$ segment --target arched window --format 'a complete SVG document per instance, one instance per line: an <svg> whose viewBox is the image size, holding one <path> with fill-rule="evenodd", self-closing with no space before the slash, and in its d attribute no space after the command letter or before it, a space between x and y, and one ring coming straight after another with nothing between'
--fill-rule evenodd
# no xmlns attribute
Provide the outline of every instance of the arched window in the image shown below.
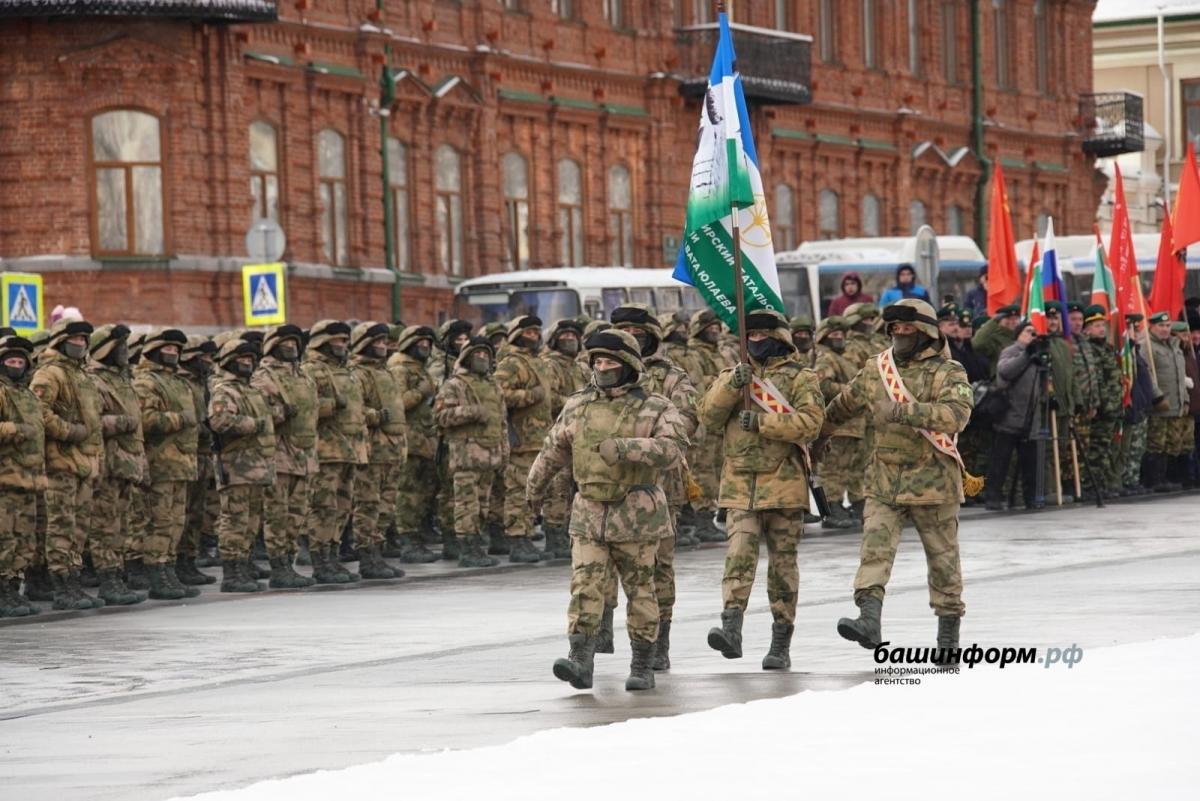
<svg viewBox="0 0 1200 801"><path fill-rule="evenodd" d="M321 236L323 257L332 265L345 265L348 261L348 218L345 151L345 140L341 134L331 129L322 129L318 135L318 165L321 211Z"/></svg>
<svg viewBox="0 0 1200 801"><path fill-rule="evenodd" d="M907 0L909 71L915 77L921 77L923 70L921 48L921 40L922 36L921 27L921 6L924 0Z"/></svg>
<svg viewBox="0 0 1200 801"><path fill-rule="evenodd" d="M788 184L777 184L774 190L772 237L777 251L793 250L798 246L796 231L796 221L793 189Z"/></svg>
<svg viewBox="0 0 1200 801"><path fill-rule="evenodd" d="M819 215L818 235L820 239L835 239L841 237L841 226L839 197L837 193L829 189L825 189L820 192L818 197Z"/></svg>
<svg viewBox="0 0 1200 801"><path fill-rule="evenodd" d="M948 235L964 235L965 231L964 216L964 209L956 204L951 204L947 210L947 222L946 227Z"/></svg>
<svg viewBox="0 0 1200 801"><path fill-rule="evenodd" d="M603 0L602 9L605 18L613 28L624 29L629 27L629 22L627 18L626 0Z"/></svg>
<svg viewBox="0 0 1200 801"><path fill-rule="evenodd" d="M93 245L96 253L106 255L161 255L165 253L163 163L159 119L151 114L133 110L114 110L98 114L91 119L91 170L95 193L92 219Z"/></svg>
<svg viewBox="0 0 1200 801"><path fill-rule="evenodd" d="M993 38L994 58L997 83L1000 88L1011 88L1013 84L1010 45L1010 27L1008 0L992 0L993 12Z"/></svg>
<svg viewBox="0 0 1200 801"><path fill-rule="evenodd" d="M863 64L868 70L881 67L879 50L880 38L877 0L861 0Z"/></svg>
<svg viewBox="0 0 1200 801"><path fill-rule="evenodd" d="M463 223L461 157L457 150L448 144L442 144L435 150L435 191L436 223L439 265L443 272L452 275L463 275Z"/></svg>
<svg viewBox="0 0 1200 801"><path fill-rule="evenodd" d="M560 260L563 266L580 266L584 264L583 195L581 170L577 162L570 159L561 159L557 166L557 189L558 225L562 233L560 244Z"/></svg>
<svg viewBox="0 0 1200 801"><path fill-rule="evenodd" d="M881 206L879 198L872 194L866 194L862 199L862 214L861 227L863 236L874 237L881 236Z"/></svg>
<svg viewBox="0 0 1200 801"><path fill-rule="evenodd" d="M275 126L263 121L252 122L249 131L250 153L251 193L253 201L252 220L267 218L279 222L278 208L279 185L278 180L277 139Z"/></svg>
<svg viewBox="0 0 1200 801"><path fill-rule="evenodd" d="M411 224L409 196L409 178L408 149L405 144L394 138L388 138L387 143L388 153L389 189L392 199L394 249L397 269L401 271L410 272L412 267Z"/></svg>
<svg viewBox="0 0 1200 801"><path fill-rule="evenodd" d="M629 169L622 165L615 165L610 169L608 179L609 231L611 239L610 252L610 263L616 266L633 266L633 240L632 189Z"/></svg>
<svg viewBox="0 0 1200 801"><path fill-rule="evenodd" d="M915 235L918 229L927 223L927 212L926 205L920 200L912 200L909 206L910 228L910 234Z"/></svg>
<svg viewBox="0 0 1200 801"><path fill-rule="evenodd" d="M818 41L819 56L822 62L829 64L838 63L838 11L835 7L835 0L819 0Z"/></svg>
<svg viewBox="0 0 1200 801"><path fill-rule="evenodd" d="M506 154L502 159L502 186L505 210L505 230L506 258L509 269L527 269L529 265L529 240L528 236L529 210L528 166L525 158L516 152Z"/></svg>
<svg viewBox="0 0 1200 801"><path fill-rule="evenodd" d="M1049 39L1050 35L1047 4L1046 0L1035 0L1034 7L1034 42L1035 78L1038 91L1044 94L1050 94L1050 72L1049 68L1050 48Z"/></svg>

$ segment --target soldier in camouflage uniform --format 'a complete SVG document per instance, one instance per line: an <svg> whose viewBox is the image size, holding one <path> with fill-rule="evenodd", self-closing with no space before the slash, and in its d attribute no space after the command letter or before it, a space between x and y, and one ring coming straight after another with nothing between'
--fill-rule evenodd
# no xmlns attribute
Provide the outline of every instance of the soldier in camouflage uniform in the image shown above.
<svg viewBox="0 0 1200 801"><path fill-rule="evenodd" d="M298 538L308 528L310 479L318 473L317 446L317 425L318 403L315 382L299 368L303 331L297 326L283 323L267 331L263 343L263 356L251 378L251 385L261 393L269 406L275 435L275 482L265 490L263 534L271 569L269 586L273 588L303 588L316 583L314 579L296 573L292 564L299 547Z"/></svg>
<svg viewBox="0 0 1200 801"><path fill-rule="evenodd" d="M1048 330L1047 343L1050 359L1052 389L1050 407L1055 416L1059 447L1058 469L1061 477L1064 503L1074 503L1069 436L1069 419L1082 408L1077 379L1077 367L1075 354L1072 346L1065 337L1062 323L1063 307L1059 301L1048 301L1045 305L1045 316ZM1052 443L1048 442L1046 448L1046 466L1047 486L1052 486L1055 467Z"/></svg>
<svg viewBox="0 0 1200 801"><path fill-rule="evenodd" d="M127 587L123 580L124 559L130 494L134 486L145 482L147 467L141 423L141 412L128 367L127 339L131 330L125 325L105 325L94 331L90 339L91 360L87 368L101 399L101 422L105 446L103 475L97 483L90 512L89 547L100 579L99 596L107 605L127 605L143 602L146 596Z"/></svg>
<svg viewBox="0 0 1200 801"><path fill-rule="evenodd" d="M713 519L717 511L717 499L719 492L719 477L722 471L722 432L702 426L692 440L687 459L693 478L702 491L702 497L689 505L695 510L695 532L700 542L721 542L726 537L716 526ZM690 364L689 374L699 396L703 396L727 364L719 349L721 324L712 311L705 308L693 314L689 324L688 356Z"/></svg>
<svg viewBox="0 0 1200 801"><path fill-rule="evenodd" d="M484 553L482 532L492 495L491 489L508 458L509 443L507 413L501 391L492 376L495 353L487 339L477 337L461 348L453 373L439 389L433 407L434 417L447 445L448 461L454 488L454 532L459 541L459 565L465 567L493 567L498 561Z"/></svg>
<svg viewBox="0 0 1200 801"><path fill-rule="evenodd" d="M797 315L790 320L789 326L796 351L796 359L803 367L815 368L817 356L814 340L815 327L811 315Z"/></svg>
<svg viewBox="0 0 1200 801"><path fill-rule="evenodd" d="M586 386L589 380L586 368L577 361L581 343L582 327L575 319L564 319L552 326L547 338L547 348L540 358L546 367L550 383L551 419L557 419L568 397ZM543 529L546 537L545 552L561 559L570 559L571 545L567 532L569 513L573 492L570 471L563 471L552 480L543 509Z"/></svg>
<svg viewBox="0 0 1200 801"><path fill-rule="evenodd" d="M959 506L963 498L961 466L953 457L937 449L921 431L954 436L964 429L972 412L973 394L961 364L942 356L946 343L939 331L932 307L919 299L904 299L884 309L884 320L894 343L890 351L862 369L826 408L827 431L858 416L870 415L866 439L871 454L866 472L866 503L860 564L854 583L854 599L860 610L859 619L842 618L837 624L840 636L872 649L882 641L880 618L882 603L904 522L910 519L917 529L926 553L931 606L938 617L938 648L957 649L960 620L964 610L957 531ZM892 359L894 369L914 401L898 402L884 384L879 359Z"/></svg>
<svg viewBox="0 0 1200 801"><path fill-rule="evenodd" d="M181 538L175 565L176 574L184 585L198 586L216 582L215 578L200 571L197 566L197 560L204 544L216 541L215 528L220 506L216 485L212 445L212 433L206 422L209 399L208 380L213 371L213 357L217 350L217 344L205 336L189 336L180 356L178 375L187 382L192 392L197 418L201 423L198 428L197 465L197 479L188 483L184 532Z"/></svg>
<svg viewBox="0 0 1200 801"><path fill-rule="evenodd" d="M104 607L104 601L87 595L82 589L79 573L83 565L82 556L87 537L88 512L102 467L103 451L100 397L94 383L84 370L92 326L84 321L60 320L51 330L47 347L39 359L30 384L42 407L45 434L47 486L45 493L47 518L45 555L54 588L54 609L83 609Z"/></svg>
<svg viewBox="0 0 1200 801"><path fill-rule="evenodd" d="M1110 342L1107 315L1103 306L1095 305L1086 308L1084 315L1082 348L1088 349L1087 361L1094 369L1095 396L1097 403L1094 416L1090 418L1088 437L1084 440L1086 452L1083 456L1091 470L1083 470L1085 482L1089 473L1096 478L1100 491L1109 496L1115 496L1120 490L1119 476L1114 480L1109 466L1119 460L1119 436L1123 404L1123 391L1119 358Z"/></svg>
<svg viewBox="0 0 1200 801"><path fill-rule="evenodd" d="M509 555L511 548L505 533L504 517L505 497L504 470L501 470L493 482L491 494L491 501L488 505L485 524L488 543L488 555ZM480 335L488 339L494 350L496 363L505 355L507 348L507 323L498 321L487 324L481 328ZM541 535L535 532L533 539L539 539ZM581 362L585 367L587 362Z"/></svg>
<svg viewBox="0 0 1200 801"><path fill-rule="evenodd" d="M221 444L217 457L217 477L220 506L217 528L222 566L221 592L256 592L264 589L256 580L250 562L254 540L264 519L265 493L275 482L275 437L272 413L265 396L250 383L257 361L258 345L239 339L228 339L217 352L216 362L220 370L213 377L208 412L209 425Z"/></svg>
<svg viewBox="0 0 1200 801"><path fill-rule="evenodd" d="M659 353L662 357L681 369L687 370L687 359L688 328L689 318L681 309L673 312L660 314L657 319L663 334L662 342Z"/></svg>
<svg viewBox="0 0 1200 801"><path fill-rule="evenodd" d="M970 341L975 354L987 360L990 368L989 376L994 377L1001 353L1015 341L1017 329L1020 324L1020 308L1015 305L1008 305L999 308L994 316L974 331Z"/></svg>
<svg viewBox="0 0 1200 801"><path fill-rule="evenodd" d="M31 362L33 345L29 340L8 333L0 339L0 511L0 582L0 617L27 616L39 612L33 602L19 592L22 574L32 566L36 542L35 525L37 494L46 487L44 426L41 406L37 398L25 385Z"/></svg>
<svg viewBox="0 0 1200 801"><path fill-rule="evenodd" d="M1186 457L1193 447L1185 357L1180 338L1173 336L1171 332L1172 322L1168 313L1160 312L1149 317L1151 354L1157 391L1148 422L1146 453L1146 475L1142 483L1156 492L1176 491L1183 487L1177 479L1186 475Z"/></svg>
<svg viewBox="0 0 1200 801"><path fill-rule="evenodd" d="M498 358L506 343L507 337L507 324L501 321L495 321L484 325L480 330L479 335L487 339L492 346Z"/></svg>
<svg viewBox="0 0 1200 801"><path fill-rule="evenodd" d="M702 399L699 407L700 423L710 430L724 432L725 458L720 487L720 506L729 510L727 518L728 547L722 582L721 627L709 630L708 644L729 659L742 657L742 624L758 565L760 540L766 540L768 559L767 591L773 619L771 646L762 663L763 670L790 668L790 643L794 629L799 577L797 550L808 505L807 463L806 446L819 435L825 415L817 374L797 362L787 319L778 312L763 309L746 315L747 348L750 362L723 371ZM766 412L759 405L746 409L744 390L756 377L774 386L792 411Z"/></svg>
<svg viewBox="0 0 1200 801"><path fill-rule="evenodd" d="M863 419L855 419L837 428L830 436L816 470L830 505L830 516L822 522L822 529L845 529L854 527L864 505L863 475L867 455L863 442L865 427ZM846 319L839 316L830 316L821 321L815 336L818 354L815 368L819 381L824 403L832 401L846 384L851 382L861 367L847 356L847 333L850 328ZM843 505L843 497L848 497L853 510L853 518Z"/></svg>
<svg viewBox="0 0 1200 801"><path fill-rule="evenodd" d="M461 349L471 338L472 324L466 320L449 319L437 328L437 347L426 366L435 392L452 373L457 359L461 353ZM458 543L453 530L453 478L448 469L448 456L443 443L439 443L437 458L438 477L437 526L441 532L443 560L455 561L459 558Z"/></svg>
<svg viewBox="0 0 1200 801"><path fill-rule="evenodd" d="M659 623L654 583L655 552L660 541L672 535L670 514L659 476L679 470L687 440L686 423L670 400L647 391L638 381L644 367L637 342L629 333L609 330L585 339L593 372L592 385L569 399L530 470L527 493L531 508L540 506L553 475L570 468L578 488L571 515L572 559L571 599L568 610L569 657L554 662L554 676L581 690L592 687L593 661L604 604L604 583L610 569L618 572L628 600L627 624L632 648L631 670L625 686L627 690L651 689L655 684L652 664Z"/></svg>
<svg viewBox="0 0 1200 801"><path fill-rule="evenodd" d="M408 458L401 467L398 487L394 531L389 533L390 546L385 555L398 557L402 563L428 563L438 559L427 546L426 541L432 542L433 533L425 530L426 522L434 515L437 490L437 430L432 411L434 387L426 369L431 353L435 332L427 326L408 326L402 330L397 340L397 352L389 358L387 366L398 385L404 407L407 426Z"/></svg>
<svg viewBox="0 0 1200 801"><path fill-rule="evenodd" d="M310 480L310 508L309 549L312 557L313 577L318 584L354 582L361 577L345 569L337 559L341 534L351 516L356 466L368 461L361 387L346 365L351 328L347 323L334 320L321 320L312 327L301 366L302 371L314 381L317 389L318 419L318 471Z"/></svg>
<svg viewBox="0 0 1200 801"><path fill-rule="evenodd" d="M386 530L393 522L397 490L407 453L406 422L399 384L387 369L389 325L364 321L353 328L351 338L351 372L361 385L368 443L368 461L356 469L353 517L355 537L358 547L360 576L369 579L389 579L402 577L404 571L387 565L382 556Z"/></svg>
<svg viewBox="0 0 1200 801"><path fill-rule="evenodd" d="M551 392L552 380L549 369L537 356L542 344L540 317L523 315L510 322L508 329L508 351L496 366L495 376L505 401L509 417L510 456L504 473L505 489L505 529L510 542L510 562L536 562L543 558L532 543L534 518L525 502L525 489L529 470L553 421Z"/></svg>

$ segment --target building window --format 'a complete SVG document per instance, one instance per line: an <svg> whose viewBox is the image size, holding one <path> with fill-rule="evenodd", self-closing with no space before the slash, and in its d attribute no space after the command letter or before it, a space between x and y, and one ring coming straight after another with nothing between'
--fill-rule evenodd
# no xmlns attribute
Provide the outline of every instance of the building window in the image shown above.
<svg viewBox="0 0 1200 801"><path fill-rule="evenodd" d="M915 235L919 228L927 224L927 211L926 206L921 200L913 200L909 206L910 228L910 234Z"/></svg>
<svg viewBox="0 0 1200 801"><path fill-rule="evenodd" d="M114 110L95 115L91 121L91 155L95 200L92 222L94 248L99 255L162 255L165 251L163 166L159 119L151 114L130 110Z"/></svg>
<svg viewBox="0 0 1200 801"><path fill-rule="evenodd" d="M387 142L389 175L389 186L392 202L394 248L397 270L411 272L411 233L409 199L408 151L406 145L394 138L389 138Z"/></svg>
<svg viewBox="0 0 1200 801"><path fill-rule="evenodd" d="M260 120L251 124L249 132L250 149L251 193L253 203L252 220L267 218L278 222L278 166L276 129L270 124Z"/></svg>
<svg viewBox="0 0 1200 801"><path fill-rule="evenodd" d="M605 18L613 28L623 29L628 27L625 4L625 0L603 0L603 13Z"/></svg>
<svg viewBox="0 0 1200 801"><path fill-rule="evenodd" d="M922 0L907 0L908 31L909 71L915 77L921 77L922 73L921 44L921 31L920 8Z"/></svg>
<svg viewBox="0 0 1200 801"><path fill-rule="evenodd" d="M1049 62L1049 38L1047 6L1046 0L1035 0L1034 13L1034 48L1036 85L1039 92L1043 94L1049 94L1050 89Z"/></svg>
<svg viewBox="0 0 1200 801"><path fill-rule="evenodd" d="M958 84L958 4L954 0L943 2L941 7L942 27L941 47L942 67L943 78L947 84Z"/></svg>
<svg viewBox="0 0 1200 801"><path fill-rule="evenodd" d="M782 31L792 31L792 24L791 10L792 0L775 0L775 28Z"/></svg>
<svg viewBox="0 0 1200 801"><path fill-rule="evenodd" d="M819 239L833 239L840 238L841 232L839 197L837 193L828 189L824 189L819 194L818 204L819 208Z"/></svg>
<svg viewBox="0 0 1200 801"><path fill-rule="evenodd" d="M583 193L581 172L578 163L569 159L563 159L558 162L557 169L558 225L561 232L560 249L560 260L563 266L583 266L583 212L582 203Z"/></svg>
<svg viewBox="0 0 1200 801"><path fill-rule="evenodd" d="M863 236L874 237L881 236L881 206L879 198L872 194L867 194L862 199L862 216L861 227Z"/></svg>
<svg viewBox="0 0 1200 801"><path fill-rule="evenodd" d="M450 145L442 144L435 150L435 211L439 265L443 272L457 276L463 274L463 225L461 157L457 150Z"/></svg>
<svg viewBox="0 0 1200 801"><path fill-rule="evenodd" d="M502 160L502 173L505 216L506 260L509 269L525 270L529 268L529 240L528 235L529 207L528 165L525 158L517 153L507 153Z"/></svg>
<svg viewBox="0 0 1200 801"><path fill-rule="evenodd" d="M579 4L582 0L552 0L552 8L559 18L564 20L577 21L579 18Z"/></svg>
<svg viewBox="0 0 1200 801"><path fill-rule="evenodd" d="M793 250L798 246L797 237L794 197L793 191L788 184L777 184L774 190L774 211L773 238L777 251Z"/></svg>
<svg viewBox="0 0 1200 801"><path fill-rule="evenodd" d="M1043 239L1046 235L1047 228L1052 215L1046 210L1042 210L1037 215L1035 221L1035 228L1037 239Z"/></svg>
<svg viewBox="0 0 1200 801"><path fill-rule="evenodd" d="M1181 82L1181 93L1183 105L1183 117L1185 145L1190 142L1200 151L1200 80L1187 80Z"/></svg>
<svg viewBox="0 0 1200 801"><path fill-rule="evenodd" d="M994 44L994 58L998 87L1006 89L1012 86L1011 74L1009 23L1008 5L1007 0L992 0L993 10Z"/></svg>
<svg viewBox="0 0 1200 801"><path fill-rule="evenodd" d="M711 0L692 0L695 24L706 24L714 21L712 14L712 4Z"/></svg>
<svg viewBox="0 0 1200 801"><path fill-rule="evenodd" d="M946 226L948 235L964 235L965 231L964 220L964 209L954 203L947 208L947 222Z"/></svg>
<svg viewBox="0 0 1200 801"><path fill-rule="evenodd" d="M525 0L499 0L505 10L517 12L525 12Z"/></svg>
<svg viewBox="0 0 1200 801"><path fill-rule="evenodd" d="M611 238L610 255L610 263L615 266L633 266L633 243L632 190L630 173L628 169L620 164L610 168L608 179L609 229Z"/></svg>
<svg viewBox="0 0 1200 801"><path fill-rule="evenodd" d="M871 69L879 67L879 37L876 0L861 0L863 62L865 67Z"/></svg>
<svg viewBox="0 0 1200 801"><path fill-rule="evenodd" d="M825 63L836 63L838 59L838 47L837 42L838 36L837 13L834 0L820 0L819 7L819 29L818 46L820 59Z"/></svg>
<svg viewBox="0 0 1200 801"><path fill-rule="evenodd" d="M344 137L332 129L323 129L318 136L318 168L320 187L322 252L325 259L331 264L342 265L348 261L348 218L346 180L345 147Z"/></svg>

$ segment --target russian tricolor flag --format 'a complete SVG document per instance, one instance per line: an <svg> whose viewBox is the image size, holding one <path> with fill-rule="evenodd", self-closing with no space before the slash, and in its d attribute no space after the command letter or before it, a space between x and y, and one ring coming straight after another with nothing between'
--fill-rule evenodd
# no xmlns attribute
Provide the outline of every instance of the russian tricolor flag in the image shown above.
<svg viewBox="0 0 1200 801"><path fill-rule="evenodd" d="M1057 267L1057 261L1054 238L1053 219L1049 217L1044 243L1041 268L1043 302L1056 301L1063 305L1061 316L1063 336L1067 338L1071 337L1067 311L1065 305L1067 301L1064 283Z"/></svg>

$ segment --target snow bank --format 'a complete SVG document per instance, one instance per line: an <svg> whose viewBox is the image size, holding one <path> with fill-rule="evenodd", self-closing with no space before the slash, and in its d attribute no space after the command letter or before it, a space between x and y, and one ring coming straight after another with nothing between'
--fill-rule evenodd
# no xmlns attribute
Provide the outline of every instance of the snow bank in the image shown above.
<svg viewBox="0 0 1200 801"><path fill-rule="evenodd" d="M1087 651L1075 666L1011 665L1004 670L983 666L956 675L923 676L920 686L880 686L869 680L848 690L805 693L668 718L649 718L593 728L548 730L497 747L391 757L378 763L260 783L244 789L195 796L204 801L297 801L485 798L490 801L551 799L577 801L635 796L662 799L916 799L948 795L1005 800L1020 792L1035 798L1174 799L1196 798L1199 693L1194 668L1200 661L1200 634L1189 637ZM666 677L661 682L686 682L687 676Z"/></svg>

